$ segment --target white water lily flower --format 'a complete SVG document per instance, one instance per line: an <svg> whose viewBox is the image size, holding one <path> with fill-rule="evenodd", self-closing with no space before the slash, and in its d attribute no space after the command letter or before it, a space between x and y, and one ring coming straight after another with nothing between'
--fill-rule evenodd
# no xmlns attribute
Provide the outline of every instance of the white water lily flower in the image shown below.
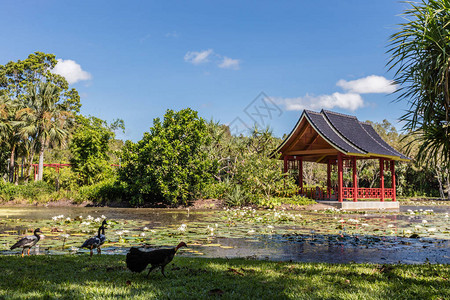
<svg viewBox="0 0 450 300"><path fill-rule="evenodd" d="M349 219L348 222L357 223L359 223L359 220L353 219Z"/></svg>
<svg viewBox="0 0 450 300"><path fill-rule="evenodd" d="M271 225L266 226L270 229L273 229L275 227Z"/></svg>
<svg viewBox="0 0 450 300"><path fill-rule="evenodd" d="M341 219L337 222L344 223L346 221L342 219Z"/></svg>
<svg viewBox="0 0 450 300"><path fill-rule="evenodd" d="M116 235L122 236L124 232L125 231L116 231Z"/></svg>
<svg viewBox="0 0 450 300"><path fill-rule="evenodd" d="M370 225L366 223L362 223L361 225L366 227Z"/></svg>
<svg viewBox="0 0 450 300"><path fill-rule="evenodd" d="M102 221L102 219L98 217L94 219L94 222L98 223Z"/></svg>
<svg viewBox="0 0 450 300"><path fill-rule="evenodd" d="M92 216L88 215L86 219L89 220L94 220L94 218Z"/></svg>
<svg viewBox="0 0 450 300"><path fill-rule="evenodd" d="M406 234L410 234L413 232L410 230L405 230L404 233Z"/></svg>
<svg viewBox="0 0 450 300"><path fill-rule="evenodd" d="M434 228L429 228L428 231L430 232L434 232L438 229Z"/></svg>
<svg viewBox="0 0 450 300"><path fill-rule="evenodd" d="M88 222L84 222L84 221L80 224L83 225L88 226L92 223Z"/></svg>
<svg viewBox="0 0 450 300"><path fill-rule="evenodd" d="M156 233L156 230L152 230L154 229L150 230L150 232L155 233Z"/></svg>
<svg viewBox="0 0 450 300"><path fill-rule="evenodd" d="M392 224L390 224L386 227L391 228L395 226Z"/></svg>
<svg viewBox="0 0 450 300"><path fill-rule="evenodd" d="M422 220L423 225L424 224L428 223L428 221L426 220Z"/></svg>
<svg viewBox="0 0 450 300"><path fill-rule="evenodd" d="M187 227L187 225L185 224L181 224L180 228L179 226L177 230L183 232L185 232Z"/></svg>
<svg viewBox="0 0 450 300"><path fill-rule="evenodd" d="M144 231L148 231L150 229L148 227L144 227L143 229Z"/></svg>
<svg viewBox="0 0 450 300"><path fill-rule="evenodd" d="M52 217L53 220L56 221L60 219L63 219L64 217L64 215L60 215Z"/></svg>
<svg viewBox="0 0 450 300"><path fill-rule="evenodd" d="M209 226L208 224L207 229L209 231L210 235L214 235L214 228Z"/></svg>
<svg viewBox="0 0 450 300"><path fill-rule="evenodd" d="M143 231L140 235L141 237L145 237L145 233Z"/></svg>
<svg viewBox="0 0 450 300"><path fill-rule="evenodd" d="M422 226L420 225L416 225L415 228L422 228Z"/></svg>
<svg viewBox="0 0 450 300"><path fill-rule="evenodd" d="M71 221L71 218L69 217L65 219L67 220L65 221Z"/></svg>
<svg viewBox="0 0 450 300"><path fill-rule="evenodd" d="M248 234L252 234L255 233L255 230L251 229L253 230L249 230L248 233Z"/></svg>
<svg viewBox="0 0 450 300"><path fill-rule="evenodd" d="M104 215L101 215L102 220L103 219L104 219L108 218Z"/></svg>
<svg viewBox="0 0 450 300"><path fill-rule="evenodd" d="M61 234L60 236L65 239L66 239L71 235L67 234Z"/></svg>

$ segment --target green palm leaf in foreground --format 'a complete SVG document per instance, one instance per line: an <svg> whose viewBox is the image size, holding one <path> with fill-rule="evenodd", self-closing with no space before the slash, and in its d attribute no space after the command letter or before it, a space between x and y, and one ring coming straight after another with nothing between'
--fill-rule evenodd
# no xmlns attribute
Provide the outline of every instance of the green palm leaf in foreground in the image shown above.
<svg viewBox="0 0 450 300"><path fill-rule="evenodd" d="M399 101L404 100L408 101L410 108L400 119L406 123L404 127L414 137L408 148L411 149L411 143L420 143L418 154L416 158L421 162L429 159L448 168L450 164L450 146L449 121L450 105L449 82L450 40L450 0L424 0L419 3L407 2L411 6L403 15L407 22L400 24L401 29L391 36L389 52L391 56L388 63L389 69L395 71L395 81L402 86L397 92Z"/></svg>

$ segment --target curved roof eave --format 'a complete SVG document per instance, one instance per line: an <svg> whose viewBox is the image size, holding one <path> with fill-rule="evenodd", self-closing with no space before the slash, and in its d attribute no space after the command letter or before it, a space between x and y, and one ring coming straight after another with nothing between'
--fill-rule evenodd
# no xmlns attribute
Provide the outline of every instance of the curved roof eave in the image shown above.
<svg viewBox="0 0 450 300"><path fill-rule="evenodd" d="M305 111L304 110L301 116L294 127L289 134L275 150L270 154L269 158L274 158L276 154L280 153L279 152L285 145L290 139L291 137L297 129L303 119L305 115ZM277 159L279 158L278 156Z"/></svg>

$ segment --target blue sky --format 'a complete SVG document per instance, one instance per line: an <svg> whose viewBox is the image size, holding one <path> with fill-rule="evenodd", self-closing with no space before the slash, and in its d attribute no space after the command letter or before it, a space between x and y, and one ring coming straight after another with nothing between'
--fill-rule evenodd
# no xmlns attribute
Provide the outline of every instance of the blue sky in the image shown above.
<svg viewBox="0 0 450 300"><path fill-rule="evenodd" d="M255 119L264 126L270 126L278 137L290 132L304 108L318 111L322 108L358 116L360 120L381 121L386 118L394 125L407 107L406 102L394 103L395 96L390 94L395 87L389 84L393 74L386 69L388 39L402 21L400 14L408 6L393 0L364 1L360 0L278 1L33 1L0 1L0 65L12 60L24 59L31 53L38 51L55 54L60 60L58 71L70 78L71 86L77 89L81 96L83 114L96 116L109 121L119 118L125 120L126 132L118 137L138 141L151 126L154 118L163 116L166 109L180 109L188 107L198 111L203 118L221 122L251 126ZM264 113L261 103L271 106L271 116L267 110L263 121L249 111L255 108Z"/></svg>

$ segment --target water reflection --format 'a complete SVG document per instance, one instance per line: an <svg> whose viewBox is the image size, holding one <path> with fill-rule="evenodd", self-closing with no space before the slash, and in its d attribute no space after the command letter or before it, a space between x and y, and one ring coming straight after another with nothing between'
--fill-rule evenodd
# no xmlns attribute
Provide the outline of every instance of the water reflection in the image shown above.
<svg viewBox="0 0 450 300"><path fill-rule="evenodd" d="M300 221L276 224L272 225L269 221L261 223L254 220L228 221L223 218L223 212L155 209L38 207L34 208L0 208L0 254L16 254L17 252L8 250L13 241L33 228L42 224L48 228L64 229L64 233L70 236L65 240L59 231L46 233L46 237L30 252L33 254L72 254L85 255L90 251L77 249L86 237L95 234L97 226L94 224L87 228L69 224L52 222L52 217L60 215L73 219L78 216L98 218L104 214L108 219L118 221L116 225L112 224L107 232L108 242L102 249L102 254L125 254L131 245L148 244L155 246L173 246L174 242L182 239L190 243L190 247L181 251L179 255L211 257L241 257L287 261L345 263L349 262L394 263L450 263L449 220L444 214L450 212L450 206L429 207L402 207L399 213L381 213L373 212L362 214L303 212ZM408 236L420 230L420 237L415 239ZM126 228L130 233L123 236L116 234ZM440 227L439 232L433 232L437 223ZM423 213L426 209L433 209L433 212ZM185 233L178 230L184 225Z"/></svg>

